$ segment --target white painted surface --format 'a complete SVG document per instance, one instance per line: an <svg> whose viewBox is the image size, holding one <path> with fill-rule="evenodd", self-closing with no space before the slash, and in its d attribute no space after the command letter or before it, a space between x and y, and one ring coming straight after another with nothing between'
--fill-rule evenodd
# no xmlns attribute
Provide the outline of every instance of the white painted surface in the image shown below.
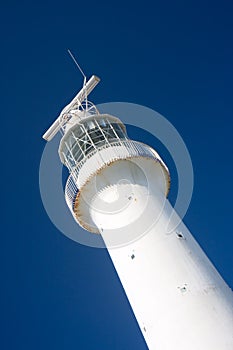
<svg viewBox="0 0 233 350"><path fill-rule="evenodd" d="M150 350L233 350L233 296L231 291L185 226L181 224L173 233L167 234L166 228L173 208L165 198L156 176L147 176L136 169L138 165L118 163L118 172L112 167L101 174L101 183L97 188L97 192L90 206L90 213L93 220L99 228L106 243L111 258L131 305L141 330ZM123 246L112 248L114 242L117 247L118 237L125 233L129 242L132 232L144 232L145 228L149 229L146 233L133 242ZM122 209L117 211L118 202L122 200ZM125 205L126 198L129 204ZM133 197L129 200L130 193ZM125 184L121 179L125 178ZM117 185L117 176L119 180Z"/></svg>
<svg viewBox="0 0 233 350"><path fill-rule="evenodd" d="M101 229L108 227L114 228L116 223L120 228L123 222L124 228L129 220L136 221L134 207L138 210L139 205L143 206L142 212L146 210L150 210L146 199L149 190L148 186L159 187L164 194L168 193L170 185L170 176L167 168L157 153L150 147L138 142L130 141L114 142L108 147L99 150L89 155L85 158L83 163L76 168L77 172L77 180L72 181L73 175L68 179L65 191L66 201L76 221L83 227L91 232L99 233L99 228L94 222L92 216L94 216L96 211L100 221L100 216L102 215ZM143 232L143 228L139 233L132 230L125 232L121 231L111 236L112 240L111 246L118 246L138 237ZM117 197L109 202L103 198L107 196L111 197L116 188L118 193ZM80 189L77 194L78 187Z"/></svg>

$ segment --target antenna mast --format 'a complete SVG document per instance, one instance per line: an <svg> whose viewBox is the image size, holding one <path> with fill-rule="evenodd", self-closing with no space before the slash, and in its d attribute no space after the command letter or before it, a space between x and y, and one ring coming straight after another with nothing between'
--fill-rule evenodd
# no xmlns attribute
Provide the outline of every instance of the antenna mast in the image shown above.
<svg viewBox="0 0 233 350"><path fill-rule="evenodd" d="M64 114L68 114L72 109L79 107L100 81L100 78L94 75L88 80L83 87L69 104L63 109L58 117L46 132L44 133L43 138L47 141L51 141L53 138L57 133L61 127L65 125L65 119L62 118Z"/></svg>

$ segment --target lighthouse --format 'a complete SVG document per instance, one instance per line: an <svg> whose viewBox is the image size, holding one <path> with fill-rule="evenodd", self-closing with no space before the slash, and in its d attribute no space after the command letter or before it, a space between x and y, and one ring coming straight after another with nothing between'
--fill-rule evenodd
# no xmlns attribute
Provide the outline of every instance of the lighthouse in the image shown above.
<svg viewBox="0 0 233 350"><path fill-rule="evenodd" d="M65 199L74 219L82 227L92 233L101 235L125 291L149 350L233 350L233 296L232 292L186 227L179 219L177 214L172 215L173 209L168 200L170 181L169 171L165 163L156 150L145 144L128 138L126 127L116 116L100 113L94 104L90 103L87 98L99 81L98 77L92 76L70 103L62 110L59 116L42 137L49 142L59 130L62 134L58 152L62 163L68 168L70 174L65 187ZM175 226L173 230L168 229Z"/></svg>

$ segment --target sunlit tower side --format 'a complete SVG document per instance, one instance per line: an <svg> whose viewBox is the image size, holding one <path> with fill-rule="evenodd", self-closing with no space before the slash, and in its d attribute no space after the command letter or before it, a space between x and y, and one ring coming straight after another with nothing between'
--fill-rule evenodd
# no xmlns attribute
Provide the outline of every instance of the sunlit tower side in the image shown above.
<svg viewBox="0 0 233 350"><path fill-rule="evenodd" d="M60 159L70 172L65 189L65 198L74 218L82 227L91 232L101 234L135 315L142 333L150 350L210 350L233 350L233 294L202 250L184 224L180 223L175 230L167 234L168 223L172 212L172 207L166 198L170 188L170 178L168 169L156 151L147 145L129 139L124 124L117 118L108 114L100 114L95 105L88 102L87 97L100 80L94 75L73 100L62 111L59 117L43 136L49 142L59 130L63 133L59 148ZM171 216L175 227L177 216Z"/></svg>

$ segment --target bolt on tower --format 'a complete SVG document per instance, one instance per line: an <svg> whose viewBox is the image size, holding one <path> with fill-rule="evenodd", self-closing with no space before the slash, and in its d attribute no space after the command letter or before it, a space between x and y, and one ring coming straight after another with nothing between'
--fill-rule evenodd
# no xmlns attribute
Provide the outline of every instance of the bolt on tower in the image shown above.
<svg viewBox="0 0 233 350"><path fill-rule="evenodd" d="M62 163L68 168L70 173L65 188L65 199L74 218L84 229L101 235L129 300L149 350L203 350L233 350L233 299L232 292L211 263L184 224L180 223L174 232L167 234L168 223L173 209L166 198L170 188L170 178L168 169L156 151L147 145L129 139L124 124L117 118L108 114L100 114L95 106L88 101L87 97L100 80L93 75L73 100L62 111L59 117L43 136L49 142L59 130L63 133L59 148L59 155ZM177 222L177 218L173 214L172 218Z"/></svg>

